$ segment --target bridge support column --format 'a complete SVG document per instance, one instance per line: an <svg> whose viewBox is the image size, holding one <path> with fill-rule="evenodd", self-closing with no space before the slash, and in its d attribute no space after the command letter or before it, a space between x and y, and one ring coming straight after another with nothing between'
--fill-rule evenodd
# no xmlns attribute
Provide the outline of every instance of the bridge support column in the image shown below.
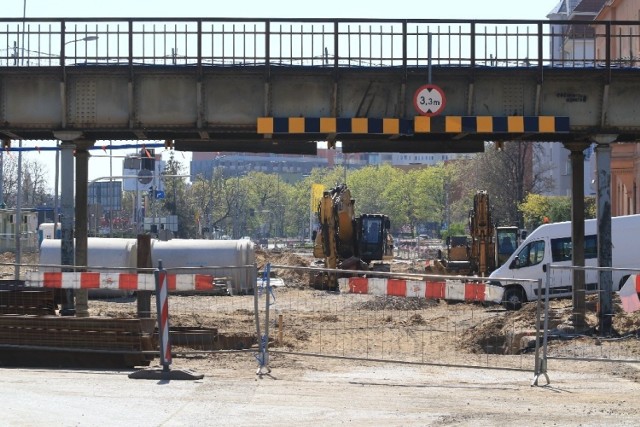
<svg viewBox="0 0 640 427"><path fill-rule="evenodd" d="M75 226L76 232L75 265L80 266L87 267L88 229L88 215L87 211L88 201L88 174L89 152L86 150L93 145L95 141L80 140L76 140L74 144L76 148L76 193ZM76 317L88 317L88 290L83 289L75 290ZM87 269L78 269L82 271Z"/></svg>
<svg viewBox="0 0 640 427"><path fill-rule="evenodd" d="M598 267L612 267L612 242L611 219L611 172L610 168L611 150L610 144L616 140L617 135L597 135L592 139L597 143L596 152L597 174L597 223L598 245ZM599 328L601 336L611 336L612 332L613 309L612 298L613 283L611 271L600 271L598 280L599 288Z"/></svg>
<svg viewBox="0 0 640 427"><path fill-rule="evenodd" d="M578 267L583 267L585 264L584 245L585 241L584 236L584 224L585 220L584 215L584 150L589 147L588 143L580 142L575 143L564 143L565 147L571 151L570 155L572 171L572 223L571 227L572 251L572 265ZM585 271L577 269L572 271L572 290L573 310L572 321L574 329L578 332L586 329L586 300Z"/></svg>
<svg viewBox="0 0 640 427"><path fill-rule="evenodd" d="M60 217L61 227L61 256L60 265L74 266L74 256L74 160L73 153L76 147L72 142L64 141L60 145L62 166L60 175L61 181L61 213ZM63 290L63 299L60 314L64 316L70 316L75 314L75 307L73 297L73 290ZM63 271L73 271L73 268L63 268Z"/></svg>

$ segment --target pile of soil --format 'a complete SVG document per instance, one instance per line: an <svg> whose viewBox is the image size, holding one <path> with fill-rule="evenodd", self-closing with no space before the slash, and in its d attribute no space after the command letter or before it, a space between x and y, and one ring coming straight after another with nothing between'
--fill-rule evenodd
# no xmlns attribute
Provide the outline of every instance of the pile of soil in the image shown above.
<svg viewBox="0 0 640 427"><path fill-rule="evenodd" d="M299 267L322 267L322 260L314 258L311 252L305 253L300 251L294 252L289 249L266 249L256 248L255 252L258 269L260 273L268 262L272 265L272 277L277 277L283 279L286 285L292 287L311 287L310 272L302 269L298 270L289 268L279 268L276 266ZM391 267L391 272L400 273L424 273L424 260L393 260Z"/></svg>
<svg viewBox="0 0 640 427"><path fill-rule="evenodd" d="M262 272L267 263L271 264L272 276L280 278L285 282L286 286L293 287L305 287L309 286L309 272L303 269L277 268L277 266L300 267L309 267L313 264L314 258L310 255L303 255L289 251L285 251L276 249L268 250L255 248L256 263L258 267L258 271Z"/></svg>
<svg viewBox="0 0 640 427"><path fill-rule="evenodd" d="M352 306L356 310L388 310L413 311L433 307L440 303L436 300L430 300L422 298L387 297L376 296L372 299L367 301L356 303Z"/></svg>
<svg viewBox="0 0 640 427"><path fill-rule="evenodd" d="M525 332L536 331L537 303L526 303L519 311L507 311L475 325L465 332L459 342L460 348L464 348L474 353L481 353L489 346L494 347L504 345L505 340L509 333L516 331ZM551 332L550 339L561 337L581 339L589 338L600 339L598 329L599 319L597 313L597 296L588 296L587 301L586 321L589 326L588 330L578 335L572 327L573 307L570 299L555 299L550 301L550 307L548 327ZM614 294L613 304L614 308L613 327L613 333L611 339L627 338L640 336L640 310L629 314L622 309L618 295Z"/></svg>

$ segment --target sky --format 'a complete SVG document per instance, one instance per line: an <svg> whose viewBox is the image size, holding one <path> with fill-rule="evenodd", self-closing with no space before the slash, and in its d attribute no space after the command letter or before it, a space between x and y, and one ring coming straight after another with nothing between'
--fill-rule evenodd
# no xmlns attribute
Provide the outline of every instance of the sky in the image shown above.
<svg viewBox="0 0 640 427"><path fill-rule="evenodd" d="M560 0L394 0L387 5L380 1L344 0L324 0L320 2L284 0L252 0L230 1L198 0L110 0L106 1L86 0L2 0L2 16L10 18L21 18L24 14L30 18L51 17L56 18L91 17L135 18L140 17L177 18L182 17L253 18L372 18L407 19L522 19L543 20ZM102 151L92 151L89 168L89 180L110 175L110 170L114 176L122 175L122 158L109 159ZM50 184L54 182L55 158L54 152L24 153L25 158L37 160L48 170ZM190 153L176 153L176 159L185 163L185 172L189 170ZM114 155L122 156L133 151L117 150ZM164 152L163 159L168 158L168 153ZM95 145L104 145L100 141ZM34 144L24 142L30 146Z"/></svg>

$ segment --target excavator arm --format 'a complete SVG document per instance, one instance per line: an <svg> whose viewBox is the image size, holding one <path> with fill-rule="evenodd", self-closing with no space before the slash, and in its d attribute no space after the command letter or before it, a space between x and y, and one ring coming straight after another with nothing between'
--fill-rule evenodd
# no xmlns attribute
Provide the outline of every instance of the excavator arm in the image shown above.
<svg viewBox="0 0 640 427"><path fill-rule="evenodd" d="M478 191L474 197L474 206L469 216L469 226L472 243L471 244L471 259L474 264L474 270L481 276L486 276L495 269L495 260L493 255L495 250L494 233L494 226L492 222L489 200L489 194L485 191Z"/></svg>

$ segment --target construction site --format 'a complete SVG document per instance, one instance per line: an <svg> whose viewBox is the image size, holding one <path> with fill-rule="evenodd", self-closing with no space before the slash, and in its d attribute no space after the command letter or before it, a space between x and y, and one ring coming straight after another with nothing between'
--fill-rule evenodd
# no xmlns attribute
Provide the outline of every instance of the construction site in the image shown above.
<svg viewBox="0 0 640 427"><path fill-rule="evenodd" d="M309 272L295 267L309 267L314 258L279 250L257 252L257 260L260 267L272 262L272 272L285 286L272 288L274 301L271 307L271 350L297 353L417 363L453 365L504 366L531 370L536 318L536 303L528 303L519 311L506 310L500 304L380 295L354 294L344 290L334 293L313 289L309 284ZM228 344L192 341L193 346L211 346L213 350L256 349L254 295L228 297L212 296L175 296L170 300L171 326L185 328L217 329L220 338ZM593 327L593 338L584 337L576 338L577 347L607 347L608 352L632 359L640 357L640 343L636 340L640 327L640 312L626 313L618 305L613 325L620 339L604 344L607 340L598 339L595 329L597 324L596 301L594 297L589 304L588 318ZM90 312L95 316L130 317L135 310L135 301L115 305L109 301L90 301ZM570 300L555 300L550 303L552 311L550 328L560 328L571 323L572 307ZM401 277L403 273L420 274L424 260L393 262L392 270ZM551 345L561 347L567 343L555 342Z"/></svg>
<svg viewBox="0 0 640 427"><path fill-rule="evenodd" d="M2 18L0 72L2 155L0 290L0 367L3 377L4 425L253 425L260 421L273 425L637 425L640 414L640 240L640 203L636 193L639 123L637 119L637 6L620 1L561 2L541 21L533 20L538 11L513 19L525 6L509 9L508 19L444 19L404 18L313 18L223 18L199 4L193 18L28 18L24 0L22 17ZM22 154L54 153L55 176L47 183L36 163L23 168ZM174 154L209 153L213 157L185 173ZM122 176L113 172L113 150L136 150L123 158ZM98 156L109 157L109 174L96 174ZM275 155L294 155L305 161L293 162ZM249 159L223 153L260 154ZM121 13L137 13L132 1ZM55 13L76 12L58 4ZM492 210L489 192L500 209ZM415 6L397 7L404 14Z"/></svg>
<svg viewBox="0 0 640 427"><path fill-rule="evenodd" d="M450 402L450 392L467 405L447 405L437 415L427 410L408 409L390 420L390 425L423 422L484 425L528 419L537 421L544 405L544 416L571 424L602 424L615 419L618 425L631 425L640 412L640 406L633 399L621 400L621 394L630 396L640 388L639 349L640 313L625 313L618 303L614 319L615 337L603 338L597 335L597 299L590 299L587 319L594 327L585 334L562 333L572 321L572 301L560 299L550 301L548 360L541 371L535 359L537 303L528 303L519 311L506 310L499 304L354 293L342 285L337 293L312 288L309 269L315 258L298 250L256 250L254 268L258 268L255 294L212 294L208 292L170 293L168 300L172 360L170 369L192 371L204 376L192 392L206 407L215 406L232 417L232 403L218 396L215 401L200 397L201 389L214 385L237 392L245 381L253 387L294 387L316 397L311 400L331 411L356 417L356 424L368 424L390 415L373 409L384 402L391 409L405 400L416 408L425 408L425 387L437 392L434 396ZM126 380L133 385L116 387L134 390L139 386L127 376L136 371L160 366L157 317L153 309L147 318L140 318L136 295L89 297L89 317L61 316L51 288L1 290L2 300L0 363L22 377L38 371L43 376L93 378L97 372L110 372L106 384ZM327 387L347 390L359 383L356 401L370 410L360 409L353 415L355 408L326 398ZM405 279L423 272L424 259L397 259L391 263L392 274ZM328 419L304 406L299 397L281 389L305 424ZM478 408L481 390L491 393L492 400L503 400L510 410ZM5 278L13 274L12 253L2 255L2 273ZM38 263L37 254L28 254L22 271L26 272ZM540 387L530 388L537 371L548 376L549 384L541 376ZM576 414L567 407L594 410L597 417ZM266 398L264 411L278 411L285 402L269 404ZM408 390L391 399L388 390ZM236 426L247 422L243 415L238 415ZM269 280L260 274L270 266ZM102 380L97 378L91 382L100 388ZM557 400L549 404L550 391ZM525 411L524 419L514 412ZM263 359L266 344L268 360Z"/></svg>

